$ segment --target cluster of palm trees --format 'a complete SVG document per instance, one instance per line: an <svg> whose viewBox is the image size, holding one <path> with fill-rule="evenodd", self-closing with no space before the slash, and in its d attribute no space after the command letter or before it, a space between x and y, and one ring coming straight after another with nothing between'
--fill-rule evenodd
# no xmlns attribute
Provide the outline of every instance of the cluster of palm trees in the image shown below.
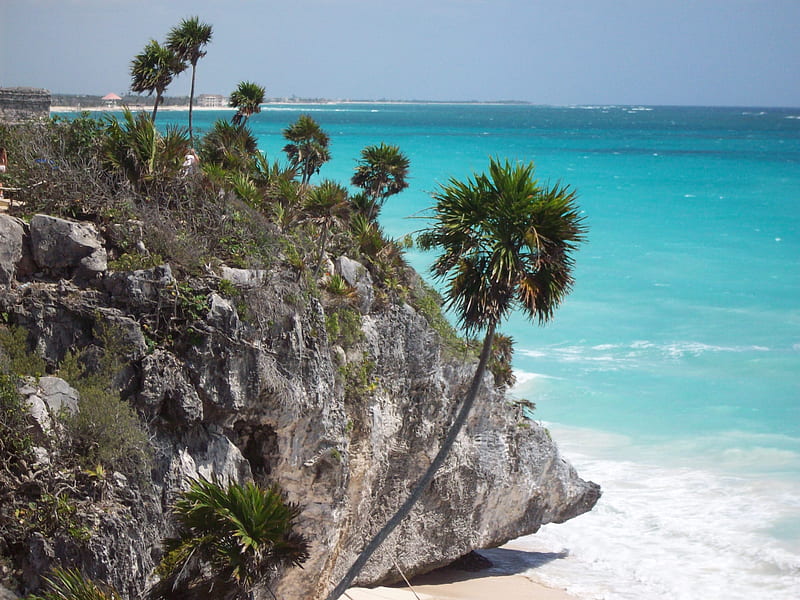
<svg viewBox="0 0 800 600"><path fill-rule="evenodd" d="M516 308L541 325L549 321L573 286L574 252L587 233L574 191L567 186L539 184L533 165L490 159L488 171L463 180L451 179L434 193L433 224L419 238L422 248L441 251L432 268L433 276L445 283L445 302L467 334L485 333L474 377L436 456L400 508L367 545L342 580L329 594L328 600L338 600L385 538L402 522L430 484L440 466L444 463L476 400L492 355L497 326ZM302 115L283 132L289 168L284 170L266 163L246 125L248 117L259 112L265 90L253 82L242 82L229 101L238 110L231 123L218 122L199 146L204 161L223 171L236 171L233 188L244 200L263 208L263 198L278 185L284 204L275 203L283 220L288 213L287 197L294 195L303 211L303 219L319 227L319 246L313 274L319 274L331 232L352 220L365 232L374 226L380 210L388 198L407 188L409 159L395 146L382 143L364 148L350 183L361 190L351 196L345 187L329 180L311 187L310 180L330 158L329 137L309 115ZM195 66L211 36L211 27L189 18L169 34L166 49L152 41L133 62L134 91L156 92L153 120L165 86L187 63L192 65L193 96ZM196 551L187 547L175 546L180 557ZM298 174L300 178L295 187L288 184ZM217 552L209 546L202 552ZM503 342L510 349L510 339Z"/></svg>

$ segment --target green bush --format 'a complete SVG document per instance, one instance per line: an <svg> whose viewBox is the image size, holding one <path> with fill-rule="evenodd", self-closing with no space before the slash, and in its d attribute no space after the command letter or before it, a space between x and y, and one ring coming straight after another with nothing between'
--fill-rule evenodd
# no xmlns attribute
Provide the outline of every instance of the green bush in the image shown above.
<svg viewBox="0 0 800 600"><path fill-rule="evenodd" d="M79 411L73 415L67 414L62 417L72 445L72 450L76 461L84 468L94 468L98 464L111 469L120 471L138 480L142 479L150 467L151 453L148 437L134 409L121 398L115 382L126 364L124 360L124 343L121 333L114 327L101 327L98 336L103 345L99 357L95 356L90 369L87 350L80 352L70 352L61 363L58 374L79 392Z"/></svg>
<svg viewBox="0 0 800 600"><path fill-rule="evenodd" d="M26 412L22 403L22 399L16 388L16 378L12 375L0 372L0 462L11 468L15 468L28 458L32 445L31 437L27 432Z"/></svg>
<svg viewBox="0 0 800 600"><path fill-rule="evenodd" d="M28 334L24 327L12 326L0 326L0 370L9 373L19 376L28 376L39 377L45 374L46 362L43 358L28 350L27 338Z"/></svg>

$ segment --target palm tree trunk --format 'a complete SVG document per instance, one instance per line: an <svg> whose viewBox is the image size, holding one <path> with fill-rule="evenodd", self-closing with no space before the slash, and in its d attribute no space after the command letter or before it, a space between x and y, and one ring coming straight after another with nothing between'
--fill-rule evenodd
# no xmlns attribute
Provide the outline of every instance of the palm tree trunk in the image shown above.
<svg viewBox="0 0 800 600"><path fill-rule="evenodd" d="M151 119L154 123L155 121L158 108L161 98L161 92L158 92L155 101Z"/></svg>
<svg viewBox="0 0 800 600"><path fill-rule="evenodd" d="M329 232L329 227L325 226L322 238L320 245L319 253L317 263L314 272L314 278L317 278L322 265L325 249Z"/></svg>
<svg viewBox="0 0 800 600"><path fill-rule="evenodd" d="M456 439L467 419L478 393L490 355L496 326L494 322L489 325L483 344L478 365L468 392L435 458L413 489L408 497L395 514L373 538L362 551L340 582L327 596L327 600L338 600L349 587L355 578L375 551L408 514L430 484L438 470L445 461Z"/></svg>
<svg viewBox="0 0 800 600"><path fill-rule="evenodd" d="M194 148L193 129L193 99L195 91L195 84L196 66L194 62L192 65L192 75L190 93L189 116L188 120L189 126L190 141L192 148Z"/></svg>

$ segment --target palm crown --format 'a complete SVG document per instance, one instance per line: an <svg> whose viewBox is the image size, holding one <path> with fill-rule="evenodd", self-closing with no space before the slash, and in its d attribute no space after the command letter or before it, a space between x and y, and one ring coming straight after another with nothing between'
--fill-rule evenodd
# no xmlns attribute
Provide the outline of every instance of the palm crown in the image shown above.
<svg viewBox="0 0 800 600"><path fill-rule="evenodd" d="M362 149L360 161L351 180L352 184L363 189L369 198L370 206L368 218L372 219L375 214L376 209L379 209L389 196L396 194L408 187L407 178L409 166L409 160L400 150L397 146L382 143L378 145L372 145Z"/></svg>
<svg viewBox="0 0 800 600"><path fill-rule="evenodd" d="M565 186L542 187L533 176L535 166L504 163L491 159L488 174L477 175L463 182L452 179L434 195L436 224L420 238L424 246L440 248L443 252L433 264L432 271L437 278L447 278L449 286L444 297L467 331L478 330L501 320L517 305L530 317L544 324L572 288L574 260L571 253L583 239L586 231L576 203L576 193Z"/></svg>
<svg viewBox="0 0 800 600"><path fill-rule="evenodd" d="M186 65L176 54L167 47L160 44L156 40L151 40L140 54L136 55L132 61L130 71L132 78L131 90L138 93L147 92L149 96L155 92L156 96L152 117L155 121L158 107L162 100L163 93L175 76L183 71Z"/></svg>
<svg viewBox="0 0 800 600"><path fill-rule="evenodd" d="M330 159L330 153L328 149L329 137L314 119L307 115L303 114L298 117L296 122L292 124L283 131L283 137L292 143L286 145L283 149L288 155L292 168L299 169L301 176L301 183L307 184L314 173L318 173L321 166Z"/></svg>
<svg viewBox="0 0 800 600"><path fill-rule="evenodd" d="M253 82L246 81L239 83L237 88L230 96L229 102L232 107L238 109L232 120L236 125L246 122L247 118L252 115L260 112L260 104L264 102L265 88Z"/></svg>

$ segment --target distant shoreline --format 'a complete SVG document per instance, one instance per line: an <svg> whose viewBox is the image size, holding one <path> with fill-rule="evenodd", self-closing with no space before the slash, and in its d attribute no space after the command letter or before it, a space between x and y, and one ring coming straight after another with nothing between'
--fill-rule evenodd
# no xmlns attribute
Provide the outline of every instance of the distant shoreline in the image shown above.
<svg viewBox="0 0 800 600"><path fill-rule="evenodd" d="M261 104L262 108L268 108L274 106L303 106L356 105L432 105L497 106L534 106L530 103L521 101L497 101L493 102L465 101L379 100L310 100L308 101L288 101L284 102L274 101ZM101 105L89 106L67 105L56 105L50 107L50 112L60 113L85 111L90 112L110 112L122 110L125 105L111 106ZM163 105L158 108L159 112L189 111L189 104L183 105ZM228 111L235 112L234 108L224 106L216 107L194 106L192 111ZM152 105L145 105L127 105L132 111L152 111Z"/></svg>

